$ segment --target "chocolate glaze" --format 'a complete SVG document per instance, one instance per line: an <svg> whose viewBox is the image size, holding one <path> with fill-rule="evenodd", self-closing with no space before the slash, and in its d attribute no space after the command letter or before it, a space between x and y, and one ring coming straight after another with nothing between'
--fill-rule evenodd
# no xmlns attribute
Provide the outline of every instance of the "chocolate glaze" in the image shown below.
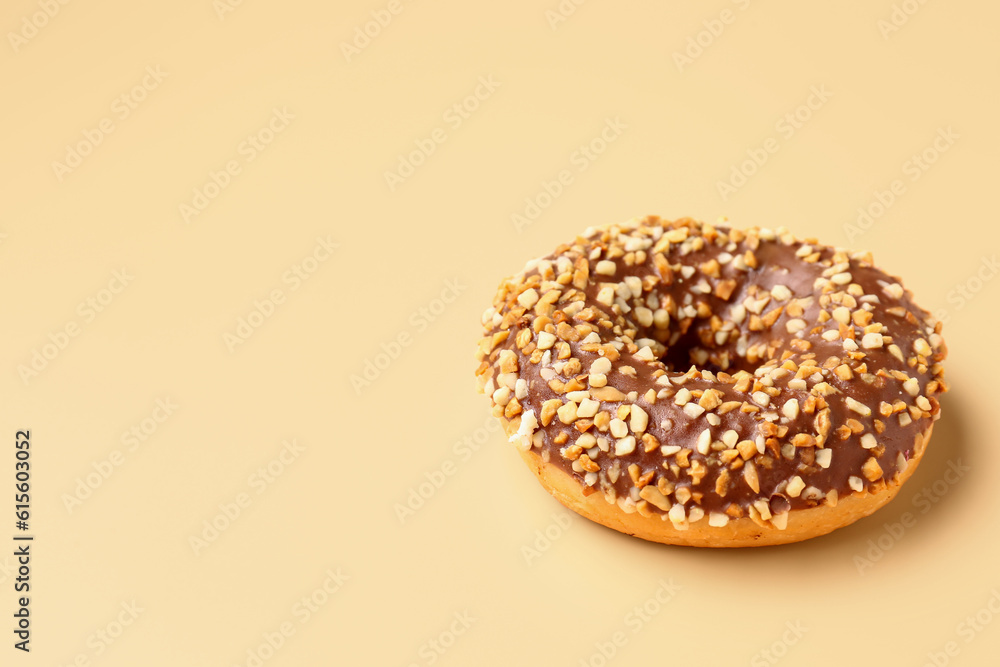
<svg viewBox="0 0 1000 667"><path fill-rule="evenodd" d="M946 354L930 315L913 303L908 292L898 294L885 287L899 281L871 265L869 258L814 244L805 244L786 235L751 230L736 233L690 220L671 222L648 218L629 224L600 229L544 258L554 264L564 255L574 262L586 257L590 276L583 293L584 307L601 311L614 326L598 330L602 343L624 342L607 383L636 400L603 401L600 408L614 415L620 404L637 404L649 415L647 430L662 446L678 445L707 469L697 484L686 467L670 467L676 455L665 456L658 447L647 453L640 443L632 453L615 457L614 438L591 427L588 432L609 438L612 447L593 458L600 468L594 489L622 498L636 497L635 480L625 471L636 463L642 475L654 470L652 485L663 477L676 492L668 497L671 505L677 503L676 490L686 486L694 495L685 505L736 516L760 498L769 501L772 514L821 504L831 489L841 496L854 492L849 479L860 478L868 490L896 478L898 457L911 460L916 436L926 431L940 413L934 394L946 390L939 364ZM546 400L567 398L553 389L540 373L554 365L555 353L547 366L530 360L534 345L519 350L516 334L535 325L536 311L519 305L517 297L532 286L541 294L542 264L534 262L527 271L502 284L486 327L487 338L506 329L511 334L494 348L481 348L480 380L492 391L500 372L496 362L503 349L517 354L518 377L527 381L528 395L519 401L521 409L538 417ZM757 405L752 387L740 392L726 375L701 374L700 370L753 373L770 359L801 364L811 358L819 365L802 390L787 386L794 372L772 381L780 393L754 413L734 409L718 416L720 423L711 426L705 413L693 418L671 396L648 403L647 390L719 390L723 402L738 401L743 407ZM820 333L838 327L838 322L820 313L838 307L829 301L857 287L867 296L855 295L853 312L870 302L871 324L883 324L883 347L856 350L864 359L850 359L841 336L826 341ZM716 450L700 454L695 443L707 427L714 443L731 428L741 440L769 442L754 458L760 491L754 491L739 470L728 470L730 480L721 496L716 491L717 477L730 467ZM614 259L614 275L596 275L597 263L606 259L610 249L639 234L653 235L688 228L688 240L671 243L662 253L672 270L655 261L656 242L646 248L644 261L626 266L627 251ZM834 451L828 469L815 463L816 446L796 447L790 461L779 452L797 434L822 435L816 418L821 408L789 418L780 408L793 397L804 407L811 397L829 408L829 428L821 445ZM759 315L783 306L772 326L751 332L749 312L721 344L713 335L713 323L730 322L748 297L760 299L780 284L791 290L791 300L770 299ZM560 453L581 434L576 424L564 424L557 418L539 428L543 442L534 450L584 483L584 473ZM645 279L641 296L624 300L633 309L626 313L597 301L603 284L622 282L628 275ZM669 327L642 326L633 307L640 302L669 310ZM634 357L635 341L647 338L666 343L666 352L651 362ZM578 341L566 341L581 366L580 379L602 353ZM572 284L563 286L552 318L575 326L585 320L559 315L575 292ZM880 416L881 403L904 402L911 422L902 426L898 413ZM793 497L783 491L794 476L818 490ZM853 368L851 379L844 380L824 365L831 356ZM850 276L848 285L831 283L831 266L839 262ZM920 383L915 397L892 372L901 372ZM792 301L813 297L794 318L784 312ZM874 456L882 472L877 478L862 472L866 462ZM744 270L734 258L750 251L757 264ZM849 423L864 429L842 440L837 429ZM867 417L848 407L848 396L871 409ZM817 398L816 381L826 382L837 390ZM847 327L861 344L865 329L853 321ZM716 286L731 279L736 285L726 299ZM800 333L785 326L791 319L803 319L807 325ZM918 355L913 349L929 340L934 354ZM876 437L877 447L868 450L861 445L866 434ZM694 318L684 315L684 303L702 309ZM748 358L746 351L765 348L764 359ZM617 372L624 364L636 369L634 377ZM773 426L788 426L784 437L776 437ZM615 480L607 473L616 463L621 473ZM902 360L890 353L889 344L898 346ZM569 435L566 443L554 444L560 432ZM679 266L697 267L687 278ZM559 381L568 382L573 376L557 374ZM713 292L703 293L706 282Z"/></svg>

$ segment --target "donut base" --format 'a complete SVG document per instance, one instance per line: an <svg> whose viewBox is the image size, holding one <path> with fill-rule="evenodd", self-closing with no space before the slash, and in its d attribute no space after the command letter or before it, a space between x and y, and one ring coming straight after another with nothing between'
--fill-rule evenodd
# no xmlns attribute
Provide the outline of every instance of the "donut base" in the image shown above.
<svg viewBox="0 0 1000 667"><path fill-rule="evenodd" d="M748 518L731 519L725 527L710 527L707 517L682 530L676 529L669 520L662 520L659 515L643 516L637 512L627 513L616 504L608 503L600 491L584 497L581 482L557 466L543 461L535 450L518 451L545 489L567 508L588 519L620 532L646 540L671 545L722 548L768 546L794 543L827 534L873 513L891 500L916 469L924 453L934 425L915 438L914 455L906 469L896 480L887 482L884 490L875 493L863 492L840 498L835 507L824 504L815 507L790 511L786 528L782 530L771 527L763 527Z"/></svg>

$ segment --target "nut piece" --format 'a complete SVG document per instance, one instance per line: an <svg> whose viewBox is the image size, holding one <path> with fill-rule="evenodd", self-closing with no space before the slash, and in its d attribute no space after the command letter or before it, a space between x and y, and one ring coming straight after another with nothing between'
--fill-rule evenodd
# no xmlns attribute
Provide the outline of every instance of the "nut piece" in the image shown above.
<svg viewBox="0 0 1000 667"><path fill-rule="evenodd" d="M736 446L736 448L739 452L743 460L748 460L754 457L758 453L756 444L750 440L742 440Z"/></svg>
<svg viewBox="0 0 1000 667"><path fill-rule="evenodd" d="M883 345L883 336L879 333L866 333L862 339L862 347L866 349L872 349L881 348Z"/></svg>
<svg viewBox="0 0 1000 667"><path fill-rule="evenodd" d="M671 508L671 504L664 494L655 486L651 485L645 485L639 492L640 497L664 512L668 512Z"/></svg>
<svg viewBox="0 0 1000 667"><path fill-rule="evenodd" d="M590 391L592 397L596 400L606 402L618 402L622 401L626 398L625 394L616 388L611 386L597 387L592 387Z"/></svg>
<svg viewBox="0 0 1000 667"><path fill-rule="evenodd" d="M598 262L595 268L595 272L600 275L610 276L615 274L617 267L613 261L603 260Z"/></svg>
<svg viewBox="0 0 1000 667"><path fill-rule="evenodd" d="M615 446L615 456L626 456L634 452L636 445L636 440L634 436L627 436L617 440Z"/></svg>
<svg viewBox="0 0 1000 667"><path fill-rule="evenodd" d="M747 461L743 468L743 473L744 479L750 488L756 493L760 492L759 480L755 466L752 461Z"/></svg>
<svg viewBox="0 0 1000 667"><path fill-rule="evenodd" d="M883 471L877 460L873 457L871 457L863 464L862 471L864 475L869 481L873 482L879 479L883 476Z"/></svg>
<svg viewBox="0 0 1000 667"><path fill-rule="evenodd" d="M871 409L866 405L858 401L851 396L847 396L845 399L846 404L849 409L864 416L870 416L872 413Z"/></svg>
<svg viewBox="0 0 1000 667"><path fill-rule="evenodd" d="M540 416L542 426L548 426L556 415L558 410L563 404L559 398L546 400L542 405Z"/></svg>
<svg viewBox="0 0 1000 667"><path fill-rule="evenodd" d="M642 408L637 405L633 405L631 408L630 428L635 433L641 433L645 431L648 425L648 415Z"/></svg>
<svg viewBox="0 0 1000 667"><path fill-rule="evenodd" d="M571 401L561 406L557 411L558 417L563 424L572 424L577 418L577 404Z"/></svg>

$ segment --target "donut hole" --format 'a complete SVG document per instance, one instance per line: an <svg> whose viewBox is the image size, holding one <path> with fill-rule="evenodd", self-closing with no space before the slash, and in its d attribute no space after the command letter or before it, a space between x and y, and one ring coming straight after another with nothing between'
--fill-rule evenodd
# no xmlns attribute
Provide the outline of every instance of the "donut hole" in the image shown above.
<svg viewBox="0 0 1000 667"><path fill-rule="evenodd" d="M625 310L624 317L628 329L635 333L637 341L657 341L654 351L669 372L683 374L693 367L697 370L732 374L742 371L754 374L761 368L778 359L789 350L790 339L769 328L751 329L751 319L767 319L760 310L748 312L754 300L769 294L773 286L767 283L761 284L759 275L749 274L723 300L699 287L701 281L676 281L668 286L656 288L646 295L642 307L651 312L667 311L670 315L666 322L650 321L649 312L642 313L639 309ZM784 274L781 281L793 284ZM696 256L695 262L704 258ZM794 285L802 291L802 285Z"/></svg>
<svg viewBox="0 0 1000 667"><path fill-rule="evenodd" d="M691 319L683 323L683 329L678 330L672 325L669 330L648 330L640 326L636 327L639 339L654 339L664 348L658 360L664 364L668 372L680 374L686 373L693 367L698 371L706 370L715 373L724 372L733 374L743 370L752 374L782 353L785 345L756 345L761 337L750 335L739 326L729 328L726 335L719 341L709 319Z"/></svg>
<svg viewBox="0 0 1000 667"><path fill-rule="evenodd" d="M707 370L713 373L726 372L731 374L742 370L753 373L767 360L752 361L738 355L734 345L705 345L697 333L690 332L681 336L672 345L668 345L660 360L670 372L684 373L693 367L698 371Z"/></svg>

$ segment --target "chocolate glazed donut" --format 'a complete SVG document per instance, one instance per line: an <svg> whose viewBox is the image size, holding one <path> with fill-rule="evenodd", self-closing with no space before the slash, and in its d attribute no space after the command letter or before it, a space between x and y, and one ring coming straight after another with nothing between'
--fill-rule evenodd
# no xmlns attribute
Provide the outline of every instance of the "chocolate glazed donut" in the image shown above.
<svg viewBox="0 0 1000 667"><path fill-rule="evenodd" d="M486 334L478 346L478 387L492 399L493 412L542 484L565 506L601 524L648 540L681 545L728 547L790 543L827 533L873 512L893 497L921 459L940 410L937 396L948 388L941 376L946 351L939 324L913 302L898 280L874 267L870 256L794 239L787 231L753 228L743 231L686 219L671 222L651 217L594 229L504 281L482 319Z"/></svg>

